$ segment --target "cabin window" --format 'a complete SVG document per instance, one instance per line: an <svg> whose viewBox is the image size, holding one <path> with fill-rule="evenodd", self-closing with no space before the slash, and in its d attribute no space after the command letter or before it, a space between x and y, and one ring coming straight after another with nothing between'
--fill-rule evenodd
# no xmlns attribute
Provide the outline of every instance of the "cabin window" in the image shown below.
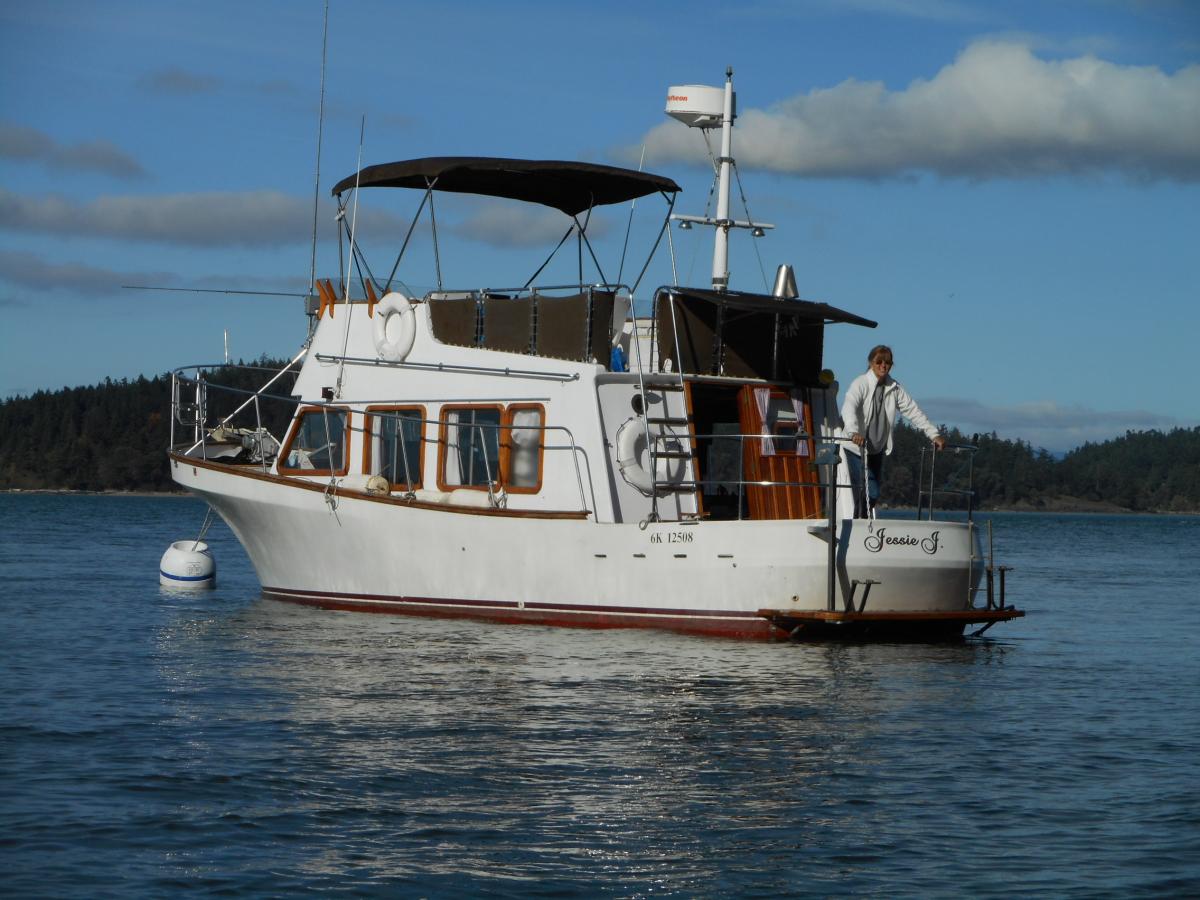
<svg viewBox="0 0 1200 900"><path fill-rule="evenodd" d="M799 429L794 412L780 410L781 414L775 421L770 423L770 431L774 438L774 444L776 452L781 454L797 452L797 436Z"/></svg>
<svg viewBox="0 0 1200 900"><path fill-rule="evenodd" d="M760 441L760 453L764 456L795 454L809 456L809 441L801 438L805 431L801 404L790 395L765 389L755 389L754 398L763 422L762 433L771 439Z"/></svg>
<svg viewBox="0 0 1200 900"><path fill-rule="evenodd" d="M444 409L442 419L440 488L445 489L459 487L473 487L486 488L493 482L500 480L500 431L502 407L455 407Z"/></svg>
<svg viewBox="0 0 1200 900"><path fill-rule="evenodd" d="M349 411L337 408L323 407L302 410L294 424L279 468L282 473L308 475L345 475L348 469L347 451L349 428Z"/></svg>
<svg viewBox="0 0 1200 900"><path fill-rule="evenodd" d="M394 490L413 490L423 485L422 459L423 455L424 409L420 407L368 407L366 422L366 452L364 456L364 473L385 477Z"/></svg>
<svg viewBox="0 0 1200 900"><path fill-rule="evenodd" d="M542 473L542 458L544 447L544 409L539 405L514 405L507 408L505 418L507 427L504 443L507 457L503 460L505 476L504 483L509 492L522 493L534 493L540 488Z"/></svg>

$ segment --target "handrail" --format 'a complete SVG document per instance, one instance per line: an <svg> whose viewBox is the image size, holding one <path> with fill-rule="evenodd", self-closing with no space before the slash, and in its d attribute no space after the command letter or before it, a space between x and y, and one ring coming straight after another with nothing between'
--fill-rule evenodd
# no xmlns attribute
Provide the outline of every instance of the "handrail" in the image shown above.
<svg viewBox="0 0 1200 900"><path fill-rule="evenodd" d="M518 287L488 287L457 290L449 288L438 288L427 291L423 297L424 301L437 302L445 297L436 296L442 294L464 295L477 298L503 294L512 294L518 296L526 293L533 295L540 292L572 290L579 294L581 285L576 282L571 284L553 285L534 285ZM613 292L615 294L625 290L632 298L632 290L627 284L621 283L596 282L583 285L589 291L600 290Z"/></svg>
<svg viewBox="0 0 1200 900"><path fill-rule="evenodd" d="M565 433L568 443L564 445L554 445L543 442L541 446L545 450L569 450L575 471L580 498L580 507L582 511L589 512L583 481L578 462L579 449L572 432L567 426L557 425L520 425L500 423L496 424L473 422L459 424L470 429L479 429L481 436L483 428L499 431L520 429L544 432L556 431ZM403 416L393 410L371 410L368 415L419 423L423 425L442 425L444 420L412 416ZM441 445L442 438L425 438L423 428L421 442ZM488 468L488 492L492 496L492 481L489 464L485 455L485 464ZM350 431L366 433L365 429L352 427ZM522 402L519 398L512 402ZM408 464L406 457L405 461L406 469ZM338 408L345 408L344 404Z"/></svg>
<svg viewBox="0 0 1200 900"><path fill-rule="evenodd" d="M426 363L384 360L380 358L355 357L317 353L316 360L323 362L342 362L367 365L435 371L466 372L547 380L570 381L577 381L580 377L579 373L571 373L495 367L478 366L450 363Z"/></svg>
<svg viewBox="0 0 1200 900"><path fill-rule="evenodd" d="M221 421L216 427L220 427L229 423L236 415L242 411L252 402L257 403L257 397L263 393L307 354L310 347L305 346L287 365L282 368L257 391L251 392L251 396L240 406ZM257 370L262 367L224 365L222 368L244 369ZM190 452L200 446L201 441L197 441L185 452ZM183 367L173 371L173 377L184 369L193 367Z"/></svg>
<svg viewBox="0 0 1200 900"><path fill-rule="evenodd" d="M932 521L936 496L967 496L967 522L973 521L973 470L974 454L980 449L977 445L966 443L946 443L941 450L922 447L919 474L917 481L917 510L916 517L919 521L925 508L925 501L928 497L928 512L926 519ZM968 452L967 489L934 488L937 454L950 451L957 453ZM929 469L929 488L925 489L925 455L932 452Z"/></svg>
<svg viewBox="0 0 1200 900"><path fill-rule="evenodd" d="M518 425L508 424L470 423L469 427L494 429L498 431L518 429L535 430L541 432L562 432L565 436L565 443L550 444L543 441L541 445L544 451L565 450L570 452L579 498L580 510L589 514L596 506L588 507L588 494L580 466L580 455L584 456L570 428L562 425ZM233 394L248 395L249 400L238 409L244 409L250 402L255 401L257 418L257 398L280 400L296 406L325 410L332 409L346 410L360 406L364 408L355 410L365 415L369 414L365 407L371 400L357 400L352 402L299 399L293 396L286 397L265 392L266 385L256 391L212 383L198 377L195 382L198 392L205 396L210 389ZM369 416L390 417L427 425L441 426L442 420L423 417L402 416L395 412L387 410L370 410ZM198 447L205 448L210 429L204 428L202 419L198 419L201 438L184 453L193 453ZM183 373L186 369L197 368L202 376L205 366L180 367L172 372L172 377L184 383L191 381ZM425 437L423 426L422 443L442 444L441 436L434 438ZM351 433L366 434L365 428L350 424ZM524 402L529 398L517 397L507 402ZM173 391L172 403L174 408L179 405L177 397ZM221 425L228 424L232 416L222 420ZM173 408L172 415L173 421L177 411ZM492 488L489 482L489 495Z"/></svg>
<svg viewBox="0 0 1200 900"><path fill-rule="evenodd" d="M742 488L749 486L758 487L806 487L835 488L848 486L848 482L838 481L835 474L832 480L819 478L814 481L782 481L759 479L754 480L725 478L713 478L693 479L696 485L735 485L739 487L738 502L738 515L741 519L741 510ZM738 449L738 460L744 458L745 445L747 441L761 442L769 436L760 433L751 434L731 433L694 434L694 439L698 442L705 440L737 440L739 444ZM797 431L795 435L796 441L811 440L818 446L823 443L835 444L840 442L847 443L851 441L849 437L815 434ZM824 464L817 462L817 453L808 459L814 467Z"/></svg>

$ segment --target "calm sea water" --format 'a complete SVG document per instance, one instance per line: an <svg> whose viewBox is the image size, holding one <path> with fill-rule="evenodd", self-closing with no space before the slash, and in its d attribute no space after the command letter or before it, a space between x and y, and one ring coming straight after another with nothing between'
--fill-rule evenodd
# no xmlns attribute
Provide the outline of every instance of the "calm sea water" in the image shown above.
<svg viewBox="0 0 1200 900"><path fill-rule="evenodd" d="M23 896L289 895L315 890L359 896L686 897L791 895L1156 897L1200 894L1200 552L1200 517L996 515L996 552L1014 567L1009 594L1030 615L960 646L760 645L641 632L597 632L445 622L310 610L263 600L246 557L222 524L212 529L220 586L200 595L162 592L157 583L157 562L168 541L196 534L206 508L193 499L0 495L0 893Z"/></svg>

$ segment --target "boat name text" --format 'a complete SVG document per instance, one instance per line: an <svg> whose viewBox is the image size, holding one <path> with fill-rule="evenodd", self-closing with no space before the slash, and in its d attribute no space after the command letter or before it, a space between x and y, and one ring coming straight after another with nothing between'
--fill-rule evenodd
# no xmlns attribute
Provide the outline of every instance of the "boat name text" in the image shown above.
<svg viewBox="0 0 1200 900"><path fill-rule="evenodd" d="M864 541L865 548L872 553L878 553L886 546L919 546L922 551L929 555L935 555L939 547L939 532L935 531L925 538L921 539L911 535L889 536L886 528L880 528L875 533L868 536Z"/></svg>

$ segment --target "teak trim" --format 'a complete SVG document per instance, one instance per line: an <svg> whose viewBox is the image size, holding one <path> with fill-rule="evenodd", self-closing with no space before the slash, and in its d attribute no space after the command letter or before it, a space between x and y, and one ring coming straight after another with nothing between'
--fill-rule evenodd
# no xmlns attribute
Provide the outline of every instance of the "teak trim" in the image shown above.
<svg viewBox="0 0 1200 900"><path fill-rule="evenodd" d="M190 466L194 473L201 468L227 475L260 481L291 489L303 490L324 494L329 492L340 498L455 514L520 518L569 520L586 519L592 514L587 510L520 510L501 508L478 508L426 502L401 496L373 495L339 486L330 490L328 483L265 472L256 466L232 464L200 459L169 451L167 456L175 466Z"/></svg>
<svg viewBox="0 0 1200 900"><path fill-rule="evenodd" d="M448 432L450 425L447 414L468 410L476 411L493 410L498 413L498 421L496 426L476 426L470 423L467 428L479 427L482 433L494 427L497 431L496 437L498 450L497 471L491 473L493 482L503 485L504 461L502 457L501 438L499 431L504 422L504 406L500 404L446 404L441 407L439 413L438 453L436 484L439 490L446 492L458 490L490 491L491 484L450 484L445 480L446 466L449 460ZM460 430L464 427L460 421L453 424Z"/></svg>
<svg viewBox="0 0 1200 900"><path fill-rule="evenodd" d="M363 430L364 434L362 457L362 474L371 476L372 451L375 435L373 431L373 413L396 412L416 412L419 426L418 440L420 447L417 463L417 480L412 483L400 481L390 483L390 490L395 491L405 491L418 489L423 487L425 471L425 440L427 411L423 405L405 404L393 405L368 405L363 412L364 418ZM385 417L379 416L380 421Z"/></svg>
<svg viewBox="0 0 1200 900"><path fill-rule="evenodd" d="M536 494L541 491L544 475L546 411L543 404L534 402L521 402L508 405L504 410L500 438L500 465L503 485L509 494ZM534 486L512 486L511 481L512 453L512 432L514 428L527 426L514 426L515 413L529 410L536 411L539 415L540 421L537 427L537 480Z"/></svg>
<svg viewBox="0 0 1200 900"><path fill-rule="evenodd" d="M283 475L328 476L343 476L349 473L350 465L353 412L350 408L339 406L306 406L299 409L291 424L287 437L277 459L277 471ZM337 471L329 468L319 469L304 469L287 467L284 463L290 454L294 442L306 416L315 413L326 413L331 411L346 413L345 430L342 446L342 465Z"/></svg>

